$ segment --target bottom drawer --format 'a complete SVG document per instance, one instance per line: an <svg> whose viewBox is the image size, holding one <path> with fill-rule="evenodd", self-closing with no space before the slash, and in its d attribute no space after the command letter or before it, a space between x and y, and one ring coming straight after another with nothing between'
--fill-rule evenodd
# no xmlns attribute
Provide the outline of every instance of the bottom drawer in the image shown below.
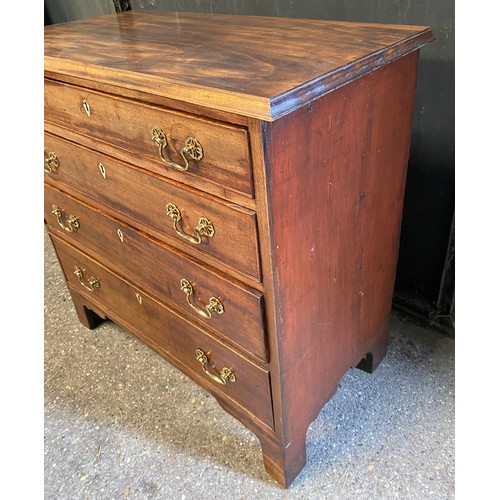
<svg viewBox="0 0 500 500"><path fill-rule="evenodd" d="M186 320L152 297L117 275L85 254L51 234L51 238L69 285L77 290L124 328L131 331L169 360L206 389L260 420L264 424L273 430L273 421L269 374L267 370L245 358Z"/></svg>

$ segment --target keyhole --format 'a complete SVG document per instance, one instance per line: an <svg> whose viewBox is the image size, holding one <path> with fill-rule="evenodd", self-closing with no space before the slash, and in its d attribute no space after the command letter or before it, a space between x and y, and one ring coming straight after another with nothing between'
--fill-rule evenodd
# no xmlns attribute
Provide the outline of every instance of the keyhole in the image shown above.
<svg viewBox="0 0 500 500"><path fill-rule="evenodd" d="M90 116L90 106L86 100L84 99L83 98L82 105L82 106L86 113L89 118Z"/></svg>
<svg viewBox="0 0 500 500"><path fill-rule="evenodd" d="M106 179L106 171L104 165L101 163L99 163L99 170L104 179Z"/></svg>

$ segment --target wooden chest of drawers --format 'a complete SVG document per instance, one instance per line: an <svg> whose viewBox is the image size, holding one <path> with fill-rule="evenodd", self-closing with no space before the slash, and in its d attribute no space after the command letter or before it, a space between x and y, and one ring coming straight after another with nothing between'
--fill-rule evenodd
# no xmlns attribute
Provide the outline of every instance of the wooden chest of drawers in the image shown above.
<svg viewBox="0 0 500 500"><path fill-rule="evenodd" d="M385 354L397 256L419 48L434 38L429 28L322 21L135 11L47 27L45 33L45 221L81 322L90 328L109 318L136 335L216 397L220 405L259 436L267 472L285 487L289 485L304 466L306 429L333 394L341 377L351 366L373 371Z"/></svg>

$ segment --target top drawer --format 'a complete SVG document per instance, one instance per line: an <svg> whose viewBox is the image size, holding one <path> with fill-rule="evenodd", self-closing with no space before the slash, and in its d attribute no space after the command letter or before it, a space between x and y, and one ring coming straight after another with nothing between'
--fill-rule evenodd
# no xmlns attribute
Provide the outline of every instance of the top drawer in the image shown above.
<svg viewBox="0 0 500 500"><path fill-rule="evenodd" d="M159 107L50 80L44 82L45 120L99 140L122 150L122 158L144 168L215 194L210 183L253 197L253 187L248 135L246 128Z"/></svg>

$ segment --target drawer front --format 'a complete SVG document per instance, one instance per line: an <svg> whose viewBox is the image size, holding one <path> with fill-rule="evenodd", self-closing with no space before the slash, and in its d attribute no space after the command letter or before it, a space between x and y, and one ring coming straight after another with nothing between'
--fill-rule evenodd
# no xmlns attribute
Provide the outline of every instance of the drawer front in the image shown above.
<svg viewBox="0 0 500 500"><path fill-rule="evenodd" d="M198 383L218 396L234 402L272 428L273 422L269 375L268 371L246 359L211 336L182 318L141 290L123 279L78 250L52 235L52 239L67 280L71 286L85 296L118 323L131 330L166 357L171 360ZM228 368L235 376L235 382L227 381L226 385L220 384L211 377L219 378L224 368ZM207 357L207 362L203 366L197 358L197 349L203 350ZM77 267L80 271L80 277L74 273Z"/></svg>
<svg viewBox="0 0 500 500"><path fill-rule="evenodd" d="M49 159L52 152L56 155L58 166L45 173L45 180L63 189L67 186L98 206L104 205L111 213L173 246L201 259L208 254L234 269L258 280L260 275L255 212L164 180L160 177L52 135L45 133L45 158ZM176 208L181 218L174 223L175 215L172 205ZM211 226L213 234L204 230ZM195 239L199 244L194 243L189 239Z"/></svg>
<svg viewBox="0 0 500 500"><path fill-rule="evenodd" d="M90 251L108 266L127 276L143 288L195 320L200 321L214 330L230 343L243 349L250 355L267 362L264 332L262 293L219 274L215 274L193 260L181 255L173 249L117 220L45 184L44 200L46 221L52 233L57 233ZM181 286L181 280L187 280L191 286L191 294L186 283Z"/></svg>
<svg viewBox="0 0 500 500"><path fill-rule="evenodd" d="M78 87L45 80L45 120L89 136L134 154L133 163L161 174L189 184L198 180L212 182L253 197L253 187L248 133L245 128L151 105ZM166 146L160 149L161 133L168 139ZM152 138L156 128L156 143Z"/></svg>

